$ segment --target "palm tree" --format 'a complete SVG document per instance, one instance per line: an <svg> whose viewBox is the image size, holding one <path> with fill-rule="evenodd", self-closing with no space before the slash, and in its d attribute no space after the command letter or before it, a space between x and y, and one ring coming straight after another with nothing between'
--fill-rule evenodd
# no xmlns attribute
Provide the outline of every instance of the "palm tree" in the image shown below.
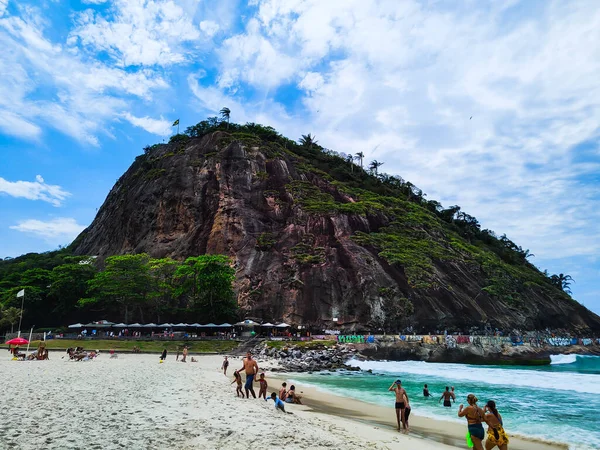
<svg viewBox="0 0 600 450"><path fill-rule="evenodd" d="M369 168L373 173L374 171L375 176L377 176L379 167L384 164L383 162L379 162L376 160L374 160L370 163Z"/></svg>
<svg viewBox="0 0 600 450"><path fill-rule="evenodd" d="M230 116L230 109L226 107L224 107L220 110L220 114L222 118L222 119L227 121L227 130L229 126Z"/></svg>
<svg viewBox="0 0 600 450"><path fill-rule="evenodd" d="M572 292L570 288L571 282L574 282L574 279L570 275L566 275L561 273L562 274L556 275L556 274L551 276L550 279L553 284L564 292L570 294L571 296Z"/></svg>
<svg viewBox="0 0 600 450"><path fill-rule="evenodd" d="M317 142L314 135L313 137L310 132L309 134L305 135L302 135L300 139L299 140L300 144L309 148L309 149L313 147L312 146L317 144Z"/></svg>
<svg viewBox="0 0 600 450"><path fill-rule="evenodd" d="M355 159L360 161L360 165L362 169L363 167L363 160L364 156L365 156L363 152L359 152L355 154Z"/></svg>
<svg viewBox="0 0 600 450"><path fill-rule="evenodd" d="M349 154L350 155L346 155L346 161L350 164L351 170L352 173L353 171L353 165L354 167L353 160L354 160L353 156Z"/></svg>

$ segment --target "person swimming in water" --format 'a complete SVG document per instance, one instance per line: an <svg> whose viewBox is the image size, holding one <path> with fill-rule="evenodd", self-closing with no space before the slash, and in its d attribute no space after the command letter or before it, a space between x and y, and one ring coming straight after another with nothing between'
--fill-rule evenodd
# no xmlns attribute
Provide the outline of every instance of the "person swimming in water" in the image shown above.
<svg viewBox="0 0 600 450"><path fill-rule="evenodd" d="M475 450L483 450L483 446L482 442L485 436L485 432L482 423L484 419L485 412L477 405L478 398L473 394L469 394L467 397L468 406L464 409L462 404L459 405L458 417L466 417L468 422L468 430Z"/></svg>
<svg viewBox="0 0 600 450"><path fill-rule="evenodd" d="M509 439L503 427L503 422L502 417L499 413L493 400L489 400L484 408L484 419L488 427L487 438L485 445L486 450L491 450L496 446L501 450L507 450L508 448Z"/></svg>
<svg viewBox="0 0 600 450"><path fill-rule="evenodd" d="M429 385L425 384L423 390L423 396L427 398L429 397L433 397L429 391L428 386Z"/></svg>

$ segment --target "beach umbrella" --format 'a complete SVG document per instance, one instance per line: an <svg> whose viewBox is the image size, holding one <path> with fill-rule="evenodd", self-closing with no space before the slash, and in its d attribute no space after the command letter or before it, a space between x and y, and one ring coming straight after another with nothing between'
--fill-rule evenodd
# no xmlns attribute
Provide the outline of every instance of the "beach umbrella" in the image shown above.
<svg viewBox="0 0 600 450"><path fill-rule="evenodd" d="M129 323L128 328L140 328L144 326L138 323L133 323L135 324L130 324Z"/></svg>
<svg viewBox="0 0 600 450"><path fill-rule="evenodd" d="M265 323L260 326L264 327L274 327L275 325L271 323Z"/></svg>
<svg viewBox="0 0 600 450"><path fill-rule="evenodd" d="M18 338L14 338L6 342L5 344L10 345L24 345L29 343L29 341L21 337L16 337Z"/></svg>
<svg viewBox="0 0 600 450"><path fill-rule="evenodd" d="M80 328L84 327L84 325L80 323L75 323L77 324L72 324L67 327L69 328Z"/></svg>
<svg viewBox="0 0 600 450"><path fill-rule="evenodd" d="M237 323L234 325L238 326L242 326L249 327L257 326L261 325L256 322L248 319Z"/></svg>
<svg viewBox="0 0 600 450"><path fill-rule="evenodd" d="M154 328L158 326L154 323L150 323L148 324L143 325L143 327L148 328Z"/></svg>
<svg viewBox="0 0 600 450"><path fill-rule="evenodd" d="M275 327L282 328L286 328L290 327L290 325L286 323L281 323L277 325L275 325Z"/></svg>

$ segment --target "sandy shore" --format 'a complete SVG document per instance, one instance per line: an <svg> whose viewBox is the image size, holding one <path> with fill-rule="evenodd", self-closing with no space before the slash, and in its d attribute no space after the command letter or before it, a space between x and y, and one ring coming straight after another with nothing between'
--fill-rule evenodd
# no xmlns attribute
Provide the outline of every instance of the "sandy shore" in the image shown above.
<svg viewBox="0 0 600 450"><path fill-rule="evenodd" d="M157 355L122 355L116 360L104 354L94 361L72 363L53 351L50 361L10 362L8 352L0 355L0 371L3 387L3 419L0 423L0 448L5 449L244 449L252 447L301 449L318 448L361 449L366 448L379 449L406 448L418 450L436 450L453 448L459 437L464 449L464 430L454 424L415 417L412 423L414 431L410 437L397 433L390 418L391 410L321 393L315 390L302 388L307 406L289 405L290 415L276 411L271 401L237 398L230 378L225 378L219 370L222 358L218 356L197 356L198 363L176 363L172 354L164 364L159 364ZM534 443L524 442L510 448L529 450L556 448ZM270 377L269 393L280 385L280 381ZM427 434L428 440L420 437L426 429L437 429L436 434ZM233 359L230 369L242 364Z"/></svg>

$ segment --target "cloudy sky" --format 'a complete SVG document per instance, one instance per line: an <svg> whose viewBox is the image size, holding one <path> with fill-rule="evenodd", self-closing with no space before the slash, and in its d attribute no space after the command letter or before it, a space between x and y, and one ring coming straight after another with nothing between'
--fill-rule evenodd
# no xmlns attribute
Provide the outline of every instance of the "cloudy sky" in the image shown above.
<svg viewBox="0 0 600 450"><path fill-rule="evenodd" d="M452 2L396 0L255 0L248 2L232 0L0 0L0 257L53 249L69 243L92 219L114 183L146 145L168 139L175 118L186 128L228 106L235 122L251 121L271 125L292 139L311 131L325 147L348 153L359 152L386 163L381 170L404 177L447 206L457 204L499 234L503 233L536 255L532 262L553 273L566 272L574 277L574 297L600 314L600 74L600 4L596 1L473 1Z"/></svg>

